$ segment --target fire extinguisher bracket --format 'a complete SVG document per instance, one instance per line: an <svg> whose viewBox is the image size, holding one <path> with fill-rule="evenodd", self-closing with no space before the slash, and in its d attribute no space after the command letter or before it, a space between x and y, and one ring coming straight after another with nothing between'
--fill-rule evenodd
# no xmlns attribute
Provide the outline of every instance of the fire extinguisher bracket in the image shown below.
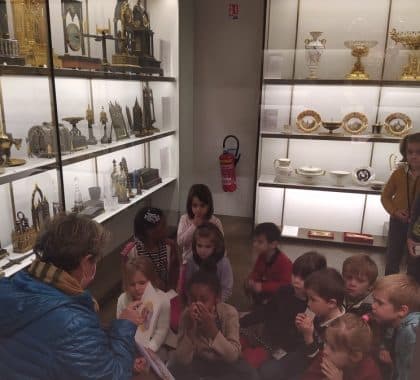
<svg viewBox="0 0 420 380"><path fill-rule="evenodd" d="M241 154L237 152L239 152L240 142L239 144L239 139L234 135L228 135L224 138L223 143L223 152L228 152L234 155L235 159L235 167L240 160ZM234 148L226 148L226 142L228 139L232 139L235 140L236 144L236 147ZM234 153L231 152L234 151Z"/></svg>

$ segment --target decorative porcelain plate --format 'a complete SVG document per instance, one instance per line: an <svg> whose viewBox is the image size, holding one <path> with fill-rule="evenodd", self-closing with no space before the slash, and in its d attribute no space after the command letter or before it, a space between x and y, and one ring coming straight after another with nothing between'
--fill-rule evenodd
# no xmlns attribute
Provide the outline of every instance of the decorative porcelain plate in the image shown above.
<svg viewBox="0 0 420 380"><path fill-rule="evenodd" d="M316 112L312 110L305 110L300 113L297 117L296 122L297 127L302 131L306 133L309 133L314 131L319 128L322 124L321 118L319 114Z"/></svg>
<svg viewBox="0 0 420 380"><path fill-rule="evenodd" d="M368 126L368 120L366 115L362 113L358 112L351 112L346 115L343 119L342 124L343 129L347 132L351 134L358 134L365 130Z"/></svg>
<svg viewBox="0 0 420 380"><path fill-rule="evenodd" d="M372 167L360 167L359 168L355 168L352 173L352 175L354 182L360 186L365 186L369 185L371 181L375 180L375 173Z"/></svg>
<svg viewBox="0 0 420 380"><path fill-rule="evenodd" d="M412 121L409 116L403 113L392 113L386 117L384 124L385 126L385 130L390 134L394 136L405 136L412 127Z"/></svg>
<svg viewBox="0 0 420 380"><path fill-rule="evenodd" d="M296 170L297 174L311 176L320 175L324 175L325 173L325 171L320 168L308 166L304 166L297 169Z"/></svg>

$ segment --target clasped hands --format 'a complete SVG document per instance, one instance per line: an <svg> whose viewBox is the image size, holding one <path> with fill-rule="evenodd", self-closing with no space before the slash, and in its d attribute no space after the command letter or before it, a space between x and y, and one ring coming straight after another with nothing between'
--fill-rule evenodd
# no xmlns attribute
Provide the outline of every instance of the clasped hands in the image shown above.
<svg viewBox="0 0 420 380"><path fill-rule="evenodd" d="M219 330L216 325L216 315L215 311L211 313L202 302L193 302L188 308L188 322L187 329L194 331L198 330L200 334L207 337L207 338L214 339L217 334Z"/></svg>

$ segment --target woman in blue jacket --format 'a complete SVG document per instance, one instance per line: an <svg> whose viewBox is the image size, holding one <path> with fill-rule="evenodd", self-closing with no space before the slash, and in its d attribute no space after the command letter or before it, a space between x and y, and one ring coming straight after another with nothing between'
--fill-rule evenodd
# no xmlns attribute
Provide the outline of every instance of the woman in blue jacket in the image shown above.
<svg viewBox="0 0 420 380"><path fill-rule="evenodd" d="M72 214L56 217L38 237L34 250L37 258L27 271L21 271L12 278L0 279L0 378L9 380L20 379L119 379L131 379L134 362L135 347L134 338L139 317L135 309L138 305L133 302L121 314L119 320L115 320L108 331L102 330L97 313L97 303L85 289L94 278L96 270L96 262L106 241L107 234L97 222Z"/></svg>

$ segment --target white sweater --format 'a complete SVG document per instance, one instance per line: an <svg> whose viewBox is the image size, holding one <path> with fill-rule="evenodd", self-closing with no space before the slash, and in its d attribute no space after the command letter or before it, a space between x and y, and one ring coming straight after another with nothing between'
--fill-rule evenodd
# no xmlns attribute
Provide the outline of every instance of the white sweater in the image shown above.
<svg viewBox="0 0 420 380"><path fill-rule="evenodd" d="M155 289L158 293L162 300L160 309L157 317L156 324L155 328L152 334L147 348L151 349L152 351L157 352L162 345L165 341L168 334L169 329L170 325L170 303L169 298L166 293L158 289ZM121 313L123 309L127 307L129 303L133 302L130 296L126 293L122 293L118 298L117 309L117 319Z"/></svg>

